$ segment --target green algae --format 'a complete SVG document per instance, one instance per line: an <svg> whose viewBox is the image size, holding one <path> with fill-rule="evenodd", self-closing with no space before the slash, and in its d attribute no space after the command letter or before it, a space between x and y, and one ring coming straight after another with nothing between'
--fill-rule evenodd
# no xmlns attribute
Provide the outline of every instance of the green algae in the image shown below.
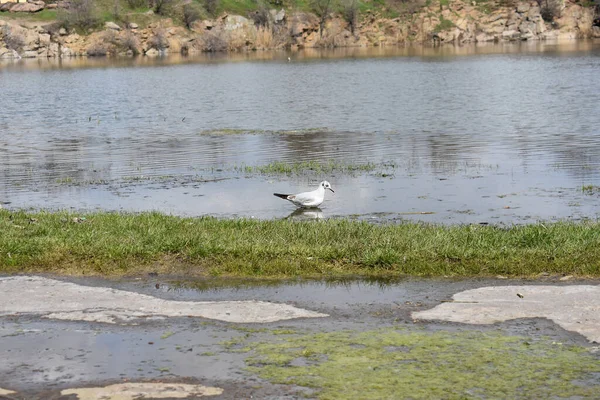
<svg viewBox="0 0 600 400"><path fill-rule="evenodd" d="M248 344L253 354L247 360L248 370L273 383L297 385L317 389L316 396L321 399L426 399L437 398L452 399L475 398L552 398L577 397L591 398L600 392L600 363L597 357L580 347L558 344L546 339L534 340L530 338L502 335L498 333L464 332L452 333L447 332L427 333L387 328L365 332L336 332L294 336L278 336L267 342Z"/></svg>

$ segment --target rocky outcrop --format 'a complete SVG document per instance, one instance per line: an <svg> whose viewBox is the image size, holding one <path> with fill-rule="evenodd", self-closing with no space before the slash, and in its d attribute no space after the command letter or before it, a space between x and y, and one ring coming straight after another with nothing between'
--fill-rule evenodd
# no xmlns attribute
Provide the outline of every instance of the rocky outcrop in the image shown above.
<svg viewBox="0 0 600 400"><path fill-rule="evenodd" d="M34 13L43 10L46 6L45 2L40 0L29 0L24 3L18 3L8 2L0 5L0 12L7 12L16 13L20 12L29 13Z"/></svg>
<svg viewBox="0 0 600 400"><path fill-rule="evenodd" d="M14 22L0 20L0 58L39 57L57 57L142 54L152 56L174 53L189 53L207 51L238 51L279 48L366 46L384 46L408 43L460 43L536 40L571 39L589 37L600 37L600 27L595 25L593 10L568 1L562 4L552 23L544 20L544 12L536 2L521 2L509 7L486 8L489 3L465 2L459 0L443 5L427 6L412 14L401 18L385 18L374 12L365 13L353 32L347 22L338 16L330 16L321 32L318 18L313 14L298 12L290 14L282 10L270 10L265 26L257 26L254 21L242 16L225 14L214 20L195 21L189 29L174 25L169 18L142 28L134 23L120 25L113 22L106 22L103 30L84 36L52 24L30 28L23 27ZM30 3L13 3L27 5L37 5L42 1L30 0Z"/></svg>
<svg viewBox="0 0 600 400"><path fill-rule="evenodd" d="M552 23L544 20L540 6L535 1L519 3L512 7L500 7L492 11L479 7L476 2L470 4L453 2L441 10L430 7L426 8L420 15L410 28L411 34L405 39L424 42L430 40L442 43L446 42L461 43L499 41L511 41L584 38L592 36L593 8L584 8L577 4L567 2Z"/></svg>

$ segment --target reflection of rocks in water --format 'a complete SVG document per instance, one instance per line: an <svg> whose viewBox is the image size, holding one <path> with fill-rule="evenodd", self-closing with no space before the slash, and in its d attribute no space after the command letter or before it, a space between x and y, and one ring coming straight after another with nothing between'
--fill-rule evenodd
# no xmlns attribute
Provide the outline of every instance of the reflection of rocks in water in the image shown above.
<svg viewBox="0 0 600 400"><path fill-rule="evenodd" d="M310 220L323 219L324 217L322 210L319 208L298 208L284 219L301 220Z"/></svg>

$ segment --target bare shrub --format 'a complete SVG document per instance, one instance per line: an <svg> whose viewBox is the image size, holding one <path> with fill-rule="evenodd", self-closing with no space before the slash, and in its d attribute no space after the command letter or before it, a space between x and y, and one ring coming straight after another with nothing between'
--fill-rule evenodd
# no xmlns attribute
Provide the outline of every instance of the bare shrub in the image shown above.
<svg viewBox="0 0 600 400"><path fill-rule="evenodd" d="M255 44L256 48L263 49L273 49L275 41L274 43L273 30L268 27L264 26L260 26L257 30Z"/></svg>
<svg viewBox="0 0 600 400"><path fill-rule="evenodd" d="M203 47L203 51L208 52L215 52L224 51L228 49L228 43L223 33L219 31L220 32L208 32L202 36Z"/></svg>
<svg viewBox="0 0 600 400"><path fill-rule="evenodd" d="M342 7L342 15L344 19L348 24L350 28L351 33L354 34L357 26L359 13L358 0L344 0Z"/></svg>
<svg viewBox="0 0 600 400"><path fill-rule="evenodd" d="M100 26L101 20L98 11L94 4L93 0L71 0L69 10L59 10L58 18L62 26L68 29L73 28L84 31L88 31Z"/></svg>
<svg viewBox="0 0 600 400"><path fill-rule="evenodd" d="M225 37L227 44L227 49L230 51L239 51L243 50L246 46L248 42L245 32L236 30L234 31L230 31Z"/></svg>
<svg viewBox="0 0 600 400"><path fill-rule="evenodd" d="M267 7L264 2L260 1L256 4L258 5L257 9L251 16L254 22L257 27L263 26L264 27L269 26L270 22L270 13Z"/></svg>
<svg viewBox="0 0 600 400"><path fill-rule="evenodd" d="M499 2L498 4L503 7L512 8L516 7L517 5L517 0L499 0Z"/></svg>
<svg viewBox="0 0 600 400"><path fill-rule="evenodd" d="M561 5L557 0L538 0L540 7L540 13L544 21L551 23L556 19L560 17L562 12Z"/></svg>
<svg viewBox="0 0 600 400"><path fill-rule="evenodd" d="M328 31L317 40L316 44L315 42L316 47L327 48L332 48L339 47L344 45L343 39L339 31Z"/></svg>
<svg viewBox="0 0 600 400"><path fill-rule="evenodd" d="M272 29L273 42L273 47L276 48L289 47L292 43L292 35L291 28L283 25L274 25Z"/></svg>
<svg viewBox="0 0 600 400"><path fill-rule="evenodd" d="M122 16L122 9L121 5L120 0L114 0L112 7L112 13L113 19L117 20L117 21L121 20Z"/></svg>
<svg viewBox="0 0 600 400"><path fill-rule="evenodd" d="M218 9L220 4L220 0L203 0L203 3L204 7L208 14L214 17L217 15Z"/></svg>
<svg viewBox="0 0 600 400"><path fill-rule="evenodd" d="M117 45L119 41L118 35L116 31L112 30L106 30L101 34L101 38L103 42L112 45Z"/></svg>
<svg viewBox="0 0 600 400"><path fill-rule="evenodd" d="M24 48L25 44L25 38L21 33L13 31L10 26L7 25L2 28L2 32L3 40L7 48L19 52Z"/></svg>
<svg viewBox="0 0 600 400"><path fill-rule="evenodd" d="M150 48L153 48L159 51L162 51L169 47L169 45L167 37L165 31L161 29L155 31L153 36L149 38L147 43Z"/></svg>
<svg viewBox="0 0 600 400"><path fill-rule="evenodd" d="M163 15L163 16L169 14L172 10L175 5L175 0L152 0L152 4L153 10L156 14Z"/></svg>
<svg viewBox="0 0 600 400"><path fill-rule="evenodd" d="M182 13L183 22L188 29L191 29L192 24L196 21L201 19L201 10L195 3L189 3L184 5L183 4Z"/></svg>
<svg viewBox="0 0 600 400"><path fill-rule="evenodd" d="M390 8L395 11L404 16L410 16L417 13L427 4L428 4L426 0L389 0Z"/></svg>
<svg viewBox="0 0 600 400"><path fill-rule="evenodd" d="M185 42L187 43L182 43L181 46L180 53L185 56L189 55L190 49L189 43Z"/></svg>
<svg viewBox="0 0 600 400"><path fill-rule="evenodd" d="M148 7L149 3L149 1L147 0L127 0L127 4L130 9L135 9Z"/></svg>
<svg viewBox="0 0 600 400"><path fill-rule="evenodd" d="M131 51L134 55L138 55L140 52L140 43L137 37L130 31L126 31L122 36L120 45L124 51Z"/></svg>
<svg viewBox="0 0 600 400"><path fill-rule="evenodd" d="M328 19L333 7L333 0L311 0L311 5L312 9L319 19L319 24L320 36L322 39L326 21Z"/></svg>
<svg viewBox="0 0 600 400"><path fill-rule="evenodd" d="M93 57L105 56L109 54L109 50L108 45L100 41L94 43L87 48L86 52L88 56Z"/></svg>

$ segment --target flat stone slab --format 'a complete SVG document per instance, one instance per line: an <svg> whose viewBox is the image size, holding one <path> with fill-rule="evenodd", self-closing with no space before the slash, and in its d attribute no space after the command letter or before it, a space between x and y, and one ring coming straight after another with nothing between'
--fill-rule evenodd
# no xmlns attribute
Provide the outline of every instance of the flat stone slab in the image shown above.
<svg viewBox="0 0 600 400"><path fill-rule="evenodd" d="M214 387L208 387L200 385L161 383L123 383L102 387L80 388L63 390L60 394L64 396L71 395L76 395L79 400L100 400L104 399L125 400L176 398L195 398L219 395L223 394L223 389Z"/></svg>
<svg viewBox="0 0 600 400"><path fill-rule="evenodd" d="M13 391L1 388L0 389L0 396L6 396L8 395L16 393Z"/></svg>
<svg viewBox="0 0 600 400"><path fill-rule="evenodd" d="M34 276L0 277L0 316L20 314L39 314L43 317L53 319L126 324L141 319L162 319L168 317L199 317L237 323L265 323L298 318L309 318L324 317L328 315L295 307L291 305L261 301L180 301L166 300L147 295L105 287L95 287Z"/></svg>
<svg viewBox="0 0 600 400"><path fill-rule="evenodd" d="M472 324L491 324L508 320L522 318L548 318L566 330L577 332L593 342L600 342L600 286L586 285L556 286L530 286L503 286L485 287L464 291L453 295L453 301L441 304L429 310L412 313L413 319L426 320L440 320Z"/></svg>

